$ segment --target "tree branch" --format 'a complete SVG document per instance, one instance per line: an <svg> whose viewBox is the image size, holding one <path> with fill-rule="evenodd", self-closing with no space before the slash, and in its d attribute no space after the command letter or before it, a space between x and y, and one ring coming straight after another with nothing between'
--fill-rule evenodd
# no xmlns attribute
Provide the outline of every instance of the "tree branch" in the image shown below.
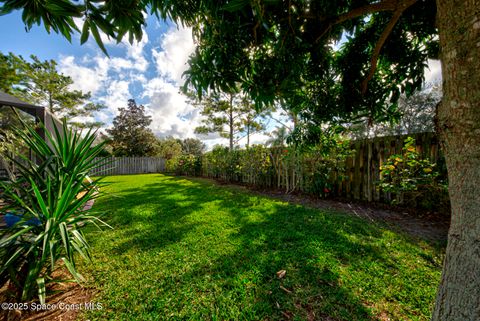
<svg viewBox="0 0 480 321"><path fill-rule="evenodd" d="M369 14L377 12L386 11L395 11L398 0L386 0L381 2L367 5L353 9L345 13L329 19L326 19L326 23L321 30L320 35L316 38L315 43L319 42L330 30L334 25L356 18ZM316 17L312 16L311 18Z"/></svg>
<svg viewBox="0 0 480 321"><path fill-rule="evenodd" d="M333 18L327 20L327 22L321 30L320 35L316 38L315 42L319 42L334 25L342 23L346 21L370 14L386 11L396 11L401 10L402 12L413 4L419 0L385 0L380 2L367 5L353 9L345 13ZM312 15L306 15L305 18L308 19L318 18L318 16Z"/></svg>
<svg viewBox="0 0 480 321"><path fill-rule="evenodd" d="M396 24L405 10L415 3L418 0L407 0L398 3L398 6L394 12L392 17L379 38L374 49L370 62L370 68L368 73L366 77L362 82L361 89L362 95L366 93L368 87L368 83L373 77L375 73L379 57L381 50Z"/></svg>

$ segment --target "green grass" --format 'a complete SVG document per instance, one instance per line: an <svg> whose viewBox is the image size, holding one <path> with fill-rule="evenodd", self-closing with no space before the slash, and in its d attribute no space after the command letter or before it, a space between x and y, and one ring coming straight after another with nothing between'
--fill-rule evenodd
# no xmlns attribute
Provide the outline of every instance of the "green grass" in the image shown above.
<svg viewBox="0 0 480 321"><path fill-rule="evenodd" d="M89 230L87 236L94 254L94 264L81 263L81 270L90 280L90 285L98 289L100 294L93 300L103 304L103 309L89 312L81 317L96 320L283 320L378 320L387 316L394 320L429 320L441 269L442 249L423 242L416 241L360 219L337 213L305 208L252 194L240 188L214 185L208 180L177 178L155 174L108 177L109 186L103 189L107 194L94 205L96 209L107 213L106 218L114 230ZM276 272L283 269L287 271L284 279L277 279Z"/></svg>

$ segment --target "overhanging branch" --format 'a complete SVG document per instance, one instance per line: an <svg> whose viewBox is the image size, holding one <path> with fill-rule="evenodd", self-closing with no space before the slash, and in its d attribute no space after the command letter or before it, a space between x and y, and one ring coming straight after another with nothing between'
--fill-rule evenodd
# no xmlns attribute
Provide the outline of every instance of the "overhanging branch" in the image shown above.
<svg viewBox="0 0 480 321"><path fill-rule="evenodd" d="M350 20L370 14L387 11L391 11L395 12L399 10L402 12L413 4L419 0L385 0L383 1L367 5L353 9L345 13L329 19L324 19L319 17L315 15L305 15L305 19L318 19L326 23L324 25L321 29L320 33L315 42L319 42L330 30L333 26L344 22Z"/></svg>
<svg viewBox="0 0 480 321"><path fill-rule="evenodd" d="M370 62L370 66L369 71L365 79L362 81L361 88L362 95L366 93L368 87L368 83L373 77L375 73L379 57L381 50L396 24L405 10L415 3L418 0L407 0L405 1L399 1L398 5L391 18L389 22L383 31L375 46Z"/></svg>
<svg viewBox="0 0 480 321"><path fill-rule="evenodd" d="M378 41L377 42L371 57L369 71L365 79L362 81L361 88L362 95L366 93L369 81L373 78L377 65L379 56L382 48L388 37L401 16L402 11L396 11L393 15L391 19L382 33Z"/></svg>
<svg viewBox="0 0 480 321"><path fill-rule="evenodd" d="M328 19L325 24L321 29L320 33L315 42L318 42L328 33L333 26L344 22L353 19L370 14L385 11L394 11L397 9L399 0L385 0L377 3L370 4L360 7L353 9L345 13L335 17Z"/></svg>

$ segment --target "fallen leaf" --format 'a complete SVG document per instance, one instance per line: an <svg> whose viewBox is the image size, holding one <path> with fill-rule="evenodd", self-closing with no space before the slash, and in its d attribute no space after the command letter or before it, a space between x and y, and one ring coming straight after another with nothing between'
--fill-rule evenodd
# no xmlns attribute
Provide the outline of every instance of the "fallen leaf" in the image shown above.
<svg viewBox="0 0 480 321"><path fill-rule="evenodd" d="M282 286L280 286L280 290L281 289L287 293L290 294L292 293L292 291L287 289L288 288L286 288Z"/></svg>
<svg viewBox="0 0 480 321"><path fill-rule="evenodd" d="M276 273L277 277L277 278L281 279L284 278L286 274L286 270L281 270Z"/></svg>

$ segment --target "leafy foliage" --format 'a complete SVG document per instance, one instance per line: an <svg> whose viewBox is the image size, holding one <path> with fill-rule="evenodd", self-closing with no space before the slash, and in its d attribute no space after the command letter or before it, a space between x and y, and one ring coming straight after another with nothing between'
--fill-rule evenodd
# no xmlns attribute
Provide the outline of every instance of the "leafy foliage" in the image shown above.
<svg viewBox="0 0 480 321"><path fill-rule="evenodd" d="M391 120L383 122L372 122L368 119L359 119L356 123L344 125L350 135L356 139L361 139L370 137L402 135L419 133L424 132L435 132L435 126L434 121L436 112L436 108L441 99L442 92L440 84L431 84L430 86L421 91L416 93L409 97L401 94L398 104L398 117L392 117Z"/></svg>
<svg viewBox="0 0 480 321"><path fill-rule="evenodd" d="M270 148L260 145L255 145L249 148L231 150L219 146L204 155L202 164L204 176L230 181L245 183L263 187L275 187L284 189L288 192L301 191L324 197L334 195L337 188L336 183L345 173L345 161L352 151L348 140L338 135L332 136L324 135L323 140L314 146L303 147L294 145L288 146L275 146Z"/></svg>
<svg viewBox="0 0 480 321"><path fill-rule="evenodd" d="M167 160L169 160L177 157L181 155L182 155L183 150L182 141L173 137L169 136L171 137L167 137L158 139L156 148L157 150L157 155Z"/></svg>
<svg viewBox="0 0 480 321"><path fill-rule="evenodd" d="M177 175L198 176L201 175L202 167L202 157L190 154L182 154L170 159L166 161L166 168L167 172L173 173Z"/></svg>
<svg viewBox="0 0 480 321"><path fill-rule="evenodd" d="M26 81L26 77L24 73L25 63L24 59L11 53L5 55L0 52L0 73L2 76L0 79L0 90L1 90L9 94L15 95L19 90L18 86L24 85Z"/></svg>
<svg viewBox="0 0 480 321"><path fill-rule="evenodd" d="M217 145L209 152L205 153L202 162L202 171L205 176L220 179L231 182L238 181L239 179L239 174L241 174L240 167L240 156L242 153L246 153L246 151L237 149L230 150L229 148L223 146Z"/></svg>
<svg viewBox="0 0 480 321"><path fill-rule="evenodd" d="M346 159L353 154L349 140L339 135L329 137L324 136L324 139L316 145L310 147L303 151L300 166L304 178L303 189L307 192L324 197L334 195L338 189L337 183L346 177Z"/></svg>
<svg viewBox="0 0 480 321"><path fill-rule="evenodd" d="M271 138L266 141L266 145L268 146L277 147L282 147L286 145L288 135L288 131L286 127L284 126L277 126L276 129L271 132L270 135Z"/></svg>
<svg viewBox="0 0 480 321"><path fill-rule="evenodd" d="M334 2L317 0L319 1L289 1L288 6L281 2L231 1L224 3L216 1L202 2L197 18L195 33L200 45L190 61L190 68L187 72L189 83L199 90L217 89L226 91L239 85L258 103L285 100L290 108L300 111L299 117L309 121L308 125L318 127L320 122L334 118L350 118L367 117L375 119L385 119L395 108L395 103L401 92L411 93L421 85L427 57L433 54L437 41L433 36L435 32L435 1L401 1L397 8L397 1ZM401 9L400 16L377 54L375 50L383 32L393 19L391 12ZM342 38L342 45L334 47L331 43L338 43ZM373 66L374 74L365 82Z"/></svg>
<svg viewBox="0 0 480 321"><path fill-rule="evenodd" d="M78 90L73 90L69 88L73 83L71 77L60 74L57 70L57 64L54 60L46 61L42 61L32 54L32 62L26 64L26 69L25 76L27 79L24 98L28 101L35 104L46 106L55 115L60 118L69 120L72 123L72 118L80 116L85 117L91 116L95 112L104 108L106 106L89 102L91 95ZM75 126L80 127L98 127L103 124L97 123L83 124L75 121Z"/></svg>
<svg viewBox="0 0 480 321"><path fill-rule="evenodd" d="M96 166L94 159L102 150L102 144L92 147L95 136L95 132L79 133L67 128L65 121L62 129L56 129L53 136L47 131L47 141L43 140L33 127L27 126L25 131L16 129L14 133L21 138L35 156L33 161L28 154L19 155L20 159L11 159L16 163L18 170L18 177L12 182L0 182L1 197L8 202L7 213L17 219L16 223L1 231L0 251L1 255L0 276L0 287L10 281L10 286L16 289L17 300L30 300L37 292L41 303L45 303L46 287L48 283L54 281L51 276L61 261L78 283L83 279L76 269L76 253L85 259L90 260L89 246L80 228L88 222L105 224L90 213L85 207L98 196L99 179L91 180L88 176L89 171Z"/></svg>
<svg viewBox="0 0 480 321"><path fill-rule="evenodd" d="M434 0L418 1L414 0L350 1L343 2L294 0L287 3L277 1L221 0L172 2L147 0L121 3L86 1L77 4L71 1L63 1L55 4L45 3L28 4L23 1L3 1L0 12L7 13L20 8L23 12L23 20L29 28L35 23L43 23L47 30L52 29L70 39L73 33L80 32L73 23L73 17L85 18L80 42L85 42L91 33L104 51L98 30L120 41L128 31L130 41L141 39L145 13L155 14L164 19L168 18L192 27L198 46L190 61L185 88L194 87L200 97L209 92L245 92L258 105L282 101L303 120L306 130L314 130L325 121L347 119L389 120L395 111L397 101L402 92L409 95L421 87L427 58L438 58L439 45L435 23L436 5Z"/></svg>
<svg viewBox="0 0 480 321"><path fill-rule="evenodd" d="M415 147L415 138L408 137L402 150L402 154L395 154L389 157L385 164L381 166L381 180L378 185L385 191L394 193L397 196L394 201L396 203L405 203L411 206L418 207L416 206L432 209L444 209L449 207L444 205L448 202L447 183L440 180L440 175L436 164L432 163L427 159L421 158Z"/></svg>
<svg viewBox="0 0 480 321"><path fill-rule="evenodd" d="M12 176L14 171L15 163L9 160L17 154L17 153L26 152L27 148L21 138L17 136L12 129L16 127L20 128L22 122L27 123L32 126L34 126L34 119L30 115L26 115L22 113L18 113L15 108L6 107L0 108L0 161L3 166L2 167L8 172L8 176Z"/></svg>
<svg viewBox="0 0 480 321"><path fill-rule="evenodd" d="M183 154L188 155L200 156L205 152L206 146L201 140L194 138L186 138L181 141L182 151Z"/></svg>
<svg viewBox="0 0 480 321"><path fill-rule="evenodd" d="M167 172L174 173L177 175L183 175L196 176L201 175L202 167L202 156L206 146L199 139L191 138L187 138L182 140L171 137L167 137L167 138L159 140L159 155L167 160L166 163L166 168Z"/></svg>
<svg viewBox="0 0 480 321"><path fill-rule="evenodd" d="M155 155L157 139L153 133L148 127L151 123L151 117L145 114L145 107L142 105L137 105L134 99L129 99L127 108L119 108L119 115L114 118L112 129L107 129L107 133L111 136L110 146L111 144L114 156L146 156Z"/></svg>

